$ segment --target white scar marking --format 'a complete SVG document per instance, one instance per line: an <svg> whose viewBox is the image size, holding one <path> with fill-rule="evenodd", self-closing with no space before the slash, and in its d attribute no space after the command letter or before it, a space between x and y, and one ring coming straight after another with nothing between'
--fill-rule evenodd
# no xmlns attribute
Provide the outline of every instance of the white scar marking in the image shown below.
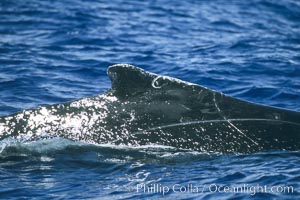
<svg viewBox="0 0 300 200"><path fill-rule="evenodd" d="M156 86L155 84L159 78L163 77L162 76L158 76L154 79L153 79L152 83L152 87L158 89L162 87L160 86Z"/></svg>
<svg viewBox="0 0 300 200"><path fill-rule="evenodd" d="M213 93L213 99L215 106L219 113L222 118L223 116L223 119L227 121L234 129L244 136L256 145L258 146L259 144L249 137L237 127L232 123L231 124L231 120L229 119L224 115L222 113L221 109L218 107L215 96L216 93Z"/></svg>

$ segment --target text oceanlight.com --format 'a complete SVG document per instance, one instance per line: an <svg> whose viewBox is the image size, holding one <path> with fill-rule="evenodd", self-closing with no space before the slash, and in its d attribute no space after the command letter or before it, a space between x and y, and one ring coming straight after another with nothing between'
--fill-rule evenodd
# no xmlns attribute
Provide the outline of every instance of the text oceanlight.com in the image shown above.
<svg viewBox="0 0 300 200"><path fill-rule="evenodd" d="M262 185L257 184L255 185L246 184L236 185L232 185L214 184L216 183L199 185L193 184L188 184L184 185L180 184L169 185L157 184L146 184L142 183L136 185L136 192L141 193L147 193L151 194L155 193L165 195L171 192L178 193L243 193L247 194L254 195L258 193L294 193L294 187L292 186L278 185L274 186Z"/></svg>

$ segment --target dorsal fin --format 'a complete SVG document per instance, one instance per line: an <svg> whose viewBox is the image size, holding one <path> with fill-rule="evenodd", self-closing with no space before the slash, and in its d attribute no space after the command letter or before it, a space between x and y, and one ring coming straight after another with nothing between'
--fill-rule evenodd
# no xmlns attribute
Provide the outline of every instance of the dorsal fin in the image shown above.
<svg viewBox="0 0 300 200"><path fill-rule="evenodd" d="M112 84L112 90L118 94L128 95L134 93L145 90L145 88L151 87L151 83L154 78L158 76L157 75L147 72L144 70L135 66L127 64L117 64L109 67L107 71L108 75L111 80Z"/></svg>

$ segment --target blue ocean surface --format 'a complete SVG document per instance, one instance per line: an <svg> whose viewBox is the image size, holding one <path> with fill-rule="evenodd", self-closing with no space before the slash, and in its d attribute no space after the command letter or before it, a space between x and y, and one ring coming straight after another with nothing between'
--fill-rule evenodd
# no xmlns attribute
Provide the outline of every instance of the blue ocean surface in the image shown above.
<svg viewBox="0 0 300 200"><path fill-rule="evenodd" d="M0 0L0 117L39 106L65 102L106 92L112 85L106 73L108 66L118 63L129 63L155 73L174 77L219 91L234 97L257 103L296 111L300 111L300 2L296 0L260 0L246 1L230 0L202 1L192 0L178 1L156 0L151 1L97 0ZM272 151L249 154L231 154L225 155L215 152L199 152L159 145L134 147L105 144L98 145L81 142L73 142L60 137L23 143L8 140L1 143L0 150L0 199L300 199L300 151Z"/></svg>

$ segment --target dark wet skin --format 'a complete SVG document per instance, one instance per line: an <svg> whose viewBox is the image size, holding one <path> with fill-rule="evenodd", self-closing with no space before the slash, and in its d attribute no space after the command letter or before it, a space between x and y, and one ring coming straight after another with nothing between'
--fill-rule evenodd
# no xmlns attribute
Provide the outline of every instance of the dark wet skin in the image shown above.
<svg viewBox="0 0 300 200"><path fill-rule="evenodd" d="M115 65L108 68L108 74L112 82L112 88L105 93L97 96L84 98L73 102L40 107L0 118L0 139L12 137L22 141L31 141L43 138L62 137L77 141L101 144L120 144L137 146L142 145L154 144L171 146L186 149L208 152L237 153L247 153L271 150L300 150L300 113L292 111L259 105L230 97L218 92L213 91L201 86L165 76L161 76L147 72L131 65Z"/></svg>

